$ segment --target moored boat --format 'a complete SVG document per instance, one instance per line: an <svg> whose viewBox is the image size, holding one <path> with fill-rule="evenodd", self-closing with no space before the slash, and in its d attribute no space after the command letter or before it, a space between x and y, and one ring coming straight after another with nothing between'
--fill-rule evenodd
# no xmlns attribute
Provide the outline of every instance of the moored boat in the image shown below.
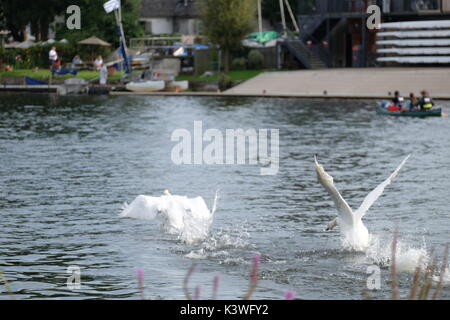
<svg viewBox="0 0 450 320"><path fill-rule="evenodd" d="M167 82L165 90L168 91L170 91L179 92L188 90L189 86L189 82L186 80L184 81L171 81Z"/></svg>
<svg viewBox="0 0 450 320"><path fill-rule="evenodd" d="M388 101L383 101L378 104L376 111L379 114L384 115L395 116L418 117L441 117L442 115L442 109L433 107L432 109L428 110L413 110L409 111L399 110L389 110L392 104Z"/></svg>
<svg viewBox="0 0 450 320"><path fill-rule="evenodd" d="M131 91L140 92L151 92L160 91L164 89L165 87L165 81L161 80L158 80L154 81L150 81L134 82L130 82L126 85L126 89Z"/></svg>

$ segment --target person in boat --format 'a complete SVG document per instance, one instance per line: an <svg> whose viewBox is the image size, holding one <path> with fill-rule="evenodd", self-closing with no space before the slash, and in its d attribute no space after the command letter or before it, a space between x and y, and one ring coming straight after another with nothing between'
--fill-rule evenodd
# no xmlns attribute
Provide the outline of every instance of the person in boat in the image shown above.
<svg viewBox="0 0 450 320"><path fill-rule="evenodd" d="M429 93L425 90L424 89L421 93L421 98L420 98L418 103L420 110L424 111L428 111L433 108L434 104L433 100L430 98Z"/></svg>
<svg viewBox="0 0 450 320"><path fill-rule="evenodd" d="M406 111L415 111L418 104L417 98L416 97L414 93L410 93L409 97L409 101L407 101L406 106L405 112Z"/></svg>
<svg viewBox="0 0 450 320"><path fill-rule="evenodd" d="M403 106L404 100L404 98L400 96L400 95L399 91L395 91L392 101L391 105L389 105L387 109L392 112L395 111L401 111Z"/></svg>

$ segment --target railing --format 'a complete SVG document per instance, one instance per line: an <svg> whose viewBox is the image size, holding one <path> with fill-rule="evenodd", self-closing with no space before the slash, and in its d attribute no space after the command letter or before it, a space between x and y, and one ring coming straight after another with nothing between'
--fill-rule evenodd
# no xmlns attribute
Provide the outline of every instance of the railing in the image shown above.
<svg viewBox="0 0 450 320"><path fill-rule="evenodd" d="M384 14L426 13L428 12L433 13L441 13L441 0L317 0L309 5L304 1L300 2L299 14L328 14L351 13L364 13L369 5L378 5Z"/></svg>

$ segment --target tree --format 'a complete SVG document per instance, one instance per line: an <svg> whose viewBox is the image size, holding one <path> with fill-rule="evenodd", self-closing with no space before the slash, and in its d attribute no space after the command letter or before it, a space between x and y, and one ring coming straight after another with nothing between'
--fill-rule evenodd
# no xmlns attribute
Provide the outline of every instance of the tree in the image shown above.
<svg viewBox="0 0 450 320"><path fill-rule="evenodd" d="M240 46L242 41L248 33L252 31L253 26L255 22L257 4L255 0L203 0L199 5L202 20L204 27L204 33L212 42L220 46L224 54L224 72L228 74L230 63L230 53L232 49Z"/></svg>
<svg viewBox="0 0 450 320"><path fill-rule="evenodd" d="M66 14L66 10L69 5L78 5L81 10L81 30L68 30L65 23L57 28L57 38L61 39L65 38L70 41L75 42L87 37L94 35L109 42L117 44L118 40L117 29L113 13L107 14L103 8L103 4L108 0L1 0L0 2L0 12L2 12L6 22L5 27L12 32L10 33L16 41L23 41L26 26L30 24L32 32L38 40L46 40L48 37L48 29L53 22L56 16L62 16L67 18ZM122 6L124 31L127 36L139 36L143 34L142 29L138 22L140 11L140 0L121 0Z"/></svg>
<svg viewBox="0 0 450 320"><path fill-rule="evenodd" d="M107 0L69 0L70 4L78 5L81 10L81 30L68 30L65 25L61 26L57 31L58 38L65 38L72 42L77 42L83 39L94 35L104 40L117 46L119 42L118 32L116 23L113 12L107 14L104 10L103 5ZM126 37L138 37L144 35L142 27L139 23L140 7L140 0L121 0L123 26Z"/></svg>

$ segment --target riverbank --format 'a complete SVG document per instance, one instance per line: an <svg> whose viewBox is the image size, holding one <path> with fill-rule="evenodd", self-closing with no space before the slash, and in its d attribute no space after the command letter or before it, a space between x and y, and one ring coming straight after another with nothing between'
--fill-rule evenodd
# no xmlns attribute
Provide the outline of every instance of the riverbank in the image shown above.
<svg viewBox="0 0 450 320"><path fill-rule="evenodd" d="M405 98L411 91L418 95L424 89L430 92L431 96L438 99L450 99L450 68L371 68L353 69L329 69L263 73L227 91L226 94L233 95L271 96L339 98L391 98L397 89Z"/></svg>
<svg viewBox="0 0 450 320"><path fill-rule="evenodd" d="M200 96L265 97L300 98L339 98L372 99L386 99L391 98L397 89L406 98L411 91L418 95L424 89L430 92L431 96L436 99L450 100L450 68L380 68L372 69L367 68L363 69L338 69L304 70L260 73L228 90L221 92L211 83L207 83L199 88L195 82L189 83L192 91L176 92L136 92L126 91L123 85L112 83L102 87L102 90L92 90L91 93L108 93L112 95L137 95L160 96ZM28 86L21 84L14 85L0 85L0 91L28 91L41 92L56 91L56 86Z"/></svg>

